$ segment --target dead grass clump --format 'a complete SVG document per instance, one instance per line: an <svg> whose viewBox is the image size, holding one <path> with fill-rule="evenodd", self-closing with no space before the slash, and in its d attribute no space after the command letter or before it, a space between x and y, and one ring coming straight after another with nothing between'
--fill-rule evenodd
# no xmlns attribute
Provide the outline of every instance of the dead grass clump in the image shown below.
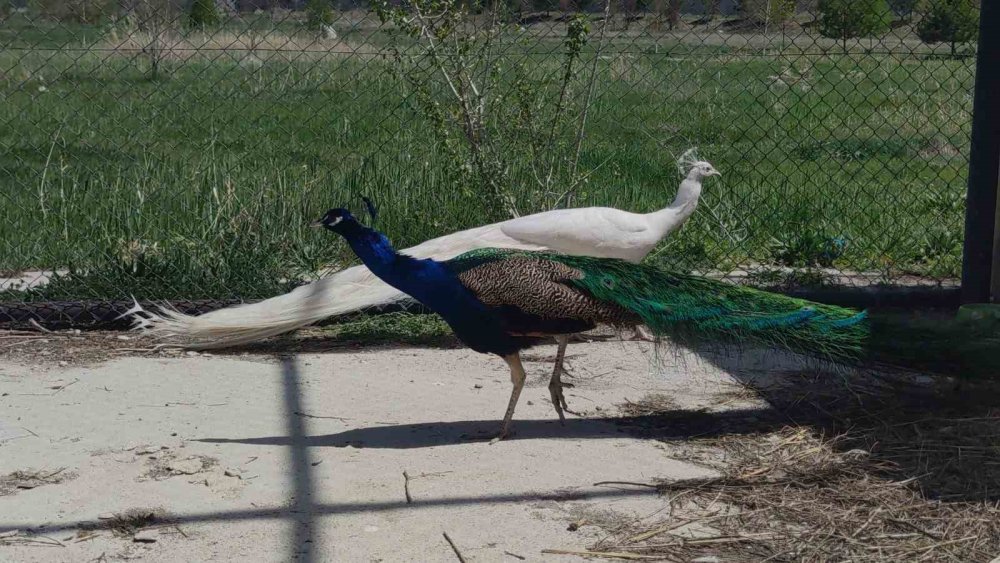
<svg viewBox="0 0 1000 563"><path fill-rule="evenodd" d="M189 456L178 460L175 453L168 453L164 455L151 456L147 461L149 468L139 479L159 481L179 476L192 475L210 470L218 465L218 459L209 456L199 455Z"/></svg>
<svg viewBox="0 0 1000 563"><path fill-rule="evenodd" d="M678 410L652 396L621 409L642 419L624 420L651 437L702 451L701 440L689 439L746 435L751 442L756 435L770 433L790 425L813 430L819 435L841 437L826 444L838 451L859 450L870 452L872 461L868 466L877 476L896 480L915 479L913 486L927 499L950 501L1000 501L1000 408L995 403L1000 385L989 381L957 380L910 374L833 373L817 370L804 373L788 372L778 379L762 373L758 382L749 375L744 376L744 389L754 391L770 408L761 408L751 404L719 409L719 404L712 405L711 411Z"/></svg>
<svg viewBox="0 0 1000 563"><path fill-rule="evenodd" d="M46 485L57 484L72 479L76 477L76 473L71 471L66 471L66 468L60 468L53 471L41 471L19 470L0 477L0 496L15 494L19 490L26 490L35 488Z"/></svg>
<svg viewBox="0 0 1000 563"><path fill-rule="evenodd" d="M828 373L819 370L802 373L786 372L781 378L744 376L742 383L755 390L771 408L735 408L718 412L680 411L652 396L621 407L645 433L668 443L687 461L710 467L721 474L716 478L652 483L669 499L669 517L655 522L619 522L617 526L602 526L610 534L587 552L575 553L603 557L689 561L990 561L1000 553L1000 409L994 403L999 389L996 383L925 377L918 374Z"/></svg>
<svg viewBox="0 0 1000 563"><path fill-rule="evenodd" d="M102 529L109 530L119 537L130 537L140 530L156 525L167 523L168 517L166 511L161 508L133 508L117 513L93 526L89 526L85 529L91 530Z"/></svg>
<svg viewBox="0 0 1000 563"><path fill-rule="evenodd" d="M724 453L717 465L721 477L658 483L659 490L670 499L671 514L669 520L623 527L591 548L592 552L613 552L680 561L703 560L750 561L989 561L1000 552L1000 507L989 501L945 502L927 499L915 485L916 477L900 480L887 477L898 472L898 466L863 449L847 449L848 436L827 440L805 429L786 428L772 433L724 437L700 442L701 447L719 449Z"/></svg>
<svg viewBox="0 0 1000 563"><path fill-rule="evenodd" d="M861 449L871 452L873 459L879 460L878 467L895 467L879 476L897 479L915 478L914 485L926 498L949 501L1000 501L1000 407L996 407L995 398L1000 389L992 382L960 381L922 376L886 375L868 377L858 374L839 377L817 374L804 380L760 391L762 395L785 422L811 426L827 436L844 436L830 445L842 449Z"/></svg>
<svg viewBox="0 0 1000 563"><path fill-rule="evenodd" d="M638 417L656 415L666 411L671 411L676 409L680 406L671 396L663 394L650 394L637 401L632 401L626 398L624 403L618 405L621 414L632 417Z"/></svg>

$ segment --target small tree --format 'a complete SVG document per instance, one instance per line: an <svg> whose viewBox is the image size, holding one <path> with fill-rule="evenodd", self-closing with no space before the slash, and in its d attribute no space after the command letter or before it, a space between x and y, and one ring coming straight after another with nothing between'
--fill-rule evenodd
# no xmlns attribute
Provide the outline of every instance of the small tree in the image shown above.
<svg viewBox="0 0 1000 563"><path fill-rule="evenodd" d="M306 6L307 24L310 29L318 31L322 31L333 24L334 16L330 1L328 0L309 0Z"/></svg>
<svg viewBox="0 0 1000 563"><path fill-rule="evenodd" d="M372 5L383 23L391 23L415 40L411 47L390 50L400 76L410 86L413 103L436 134L437 148L446 158L444 172L464 194L475 194L485 210L499 218L505 209L508 217L519 217L519 205L554 207L570 206L577 191L584 185L587 175L579 173L588 115L596 87L598 65L586 64L582 57L588 44L590 16L576 13L567 20L560 73L536 73L530 64L509 59L504 38L518 24L505 22L495 10L472 26L467 0L409 0L404 8L392 0L379 0ZM528 172L538 189L512 191L518 173ZM613 0L605 0L601 34L606 33ZM595 48L595 59L600 59L602 43ZM579 74L589 68L586 79Z"/></svg>
<svg viewBox="0 0 1000 563"><path fill-rule="evenodd" d="M911 21L913 13L917 3L917 0L888 0L888 3L892 12L904 21Z"/></svg>
<svg viewBox="0 0 1000 563"><path fill-rule="evenodd" d="M171 0L135 0L126 5L127 11L121 22L132 41L139 41L142 45L142 54L149 64L149 78L154 80L159 78L160 68L163 62L169 55L177 30L181 13L176 3Z"/></svg>
<svg viewBox="0 0 1000 563"><path fill-rule="evenodd" d="M796 0L740 0L739 7L741 14L750 22L756 25L767 27L783 24L794 15L796 6Z"/></svg>
<svg viewBox="0 0 1000 563"><path fill-rule="evenodd" d="M719 14L720 0L705 0L704 5L705 17L710 20L714 18Z"/></svg>
<svg viewBox="0 0 1000 563"><path fill-rule="evenodd" d="M189 14L188 22L191 28L204 28L218 25L220 22L220 16L215 4L215 0L193 0Z"/></svg>
<svg viewBox="0 0 1000 563"><path fill-rule="evenodd" d="M666 16L669 25L669 29L673 30L678 26L681 20L681 16L683 0L665 0Z"/></svg>
<svg viewBox="0 0 1000 563"><path fill-rule="evenodd" d="M921 40L927 43L937 43L946 42L950 44L951 55L955 57L957 44L973 41L977 38L979 23L979 12L972 0L927 0L919 6L921 18L917 26L917 33Z"/></svg>
<svg viewBox="0 0 1000 563"><path fill-rule="evenodd" d="M653 9L656 14L655 26L658 30L664 22L670 30L675 29L680 23L683 0L653 0Z"/></svg>
<svg viewBox="0 0 1000 563"><path fill-rule="evenodd" d="M892 15L886 0L820 0L819 7L821 19L819 29L823 36L840 40L846 53L848 39L872 36L887 31L890 27Z"/></svg>

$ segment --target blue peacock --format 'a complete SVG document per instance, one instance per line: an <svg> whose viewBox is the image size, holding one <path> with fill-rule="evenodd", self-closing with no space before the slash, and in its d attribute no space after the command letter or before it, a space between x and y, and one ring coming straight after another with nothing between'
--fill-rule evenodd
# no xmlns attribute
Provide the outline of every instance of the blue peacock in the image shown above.
<svg viewBox="0 0 1000 563"><path fill-rule="evenodd" d="M826 360L851 361L861 356L868 331L866 313L732 285L727 283L620 260L505 249L477 249L446 261L418 259L398 253L384 235L359 223L346 208L330 209L315 225L342 235L363 263L384 282L409 295L441 316L463 343L478 352L501 356L510 368L513 389L496 441L506 437L526 377L519 352L537 343L540 337L563 336L606 325L622 328L646 325L655 333L687 345L721 342L745 342L790 350ZM559 353L549 386L552 403L561 421L567 408L561 378L563 357Z"/></svg>

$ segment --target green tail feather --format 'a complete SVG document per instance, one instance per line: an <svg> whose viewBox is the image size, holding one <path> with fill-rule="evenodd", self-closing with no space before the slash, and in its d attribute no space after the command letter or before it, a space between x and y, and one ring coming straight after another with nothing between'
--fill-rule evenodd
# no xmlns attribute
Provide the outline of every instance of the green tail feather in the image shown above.
<svg viewBox="0 0 1000 563"><path fill-rule="evenodd" d="M869 329L866 313L851 309L817 303L701 277L667 271L653 266L608 259L492 249L481 249L464 254L452 261L458 269L465 269L478 264L511 256L535 256L564 264L584 273L583 278L566 282L602 300L613 303L638 315L655 334L667 336L689 345L720 342L752 343L785 349L832 361L853 361L863 357Z"/></svg>

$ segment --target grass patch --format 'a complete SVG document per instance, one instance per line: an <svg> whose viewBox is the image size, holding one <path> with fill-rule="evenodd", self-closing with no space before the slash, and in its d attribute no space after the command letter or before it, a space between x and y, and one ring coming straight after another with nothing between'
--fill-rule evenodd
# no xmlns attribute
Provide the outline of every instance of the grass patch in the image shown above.
<svg viewBox="0 0 1000 563"><path fill-rule="evenodd" d="M371 344L393 343L415 345L440 346L453 343L455 339L450 328L439 316L431 314L417 314L402 312L396 312L380 315L362 316L322 328L321 335L323 337L346 343Z"/></svg>
<svg viewBox="0 0 1000 563"><path fill-rule="evenodd" d="M0 33L0 77L0 146L0 271L71 268L74 274L49 290L0 294L0 300L101 298L262 298L277 294L328 265L355 261L343 242L304 226L332 205L356 204L362 192L381 204L379 227L400 246L503 218L502 211L485 206L480 188L450 169L430 123L390 60L372 56L388 45L407 47L403 39L363 18L354 20L335 47L321 39L302 56L294 56L307 40L293 24L282 24L265 37L230 28L213 41L193 34L178 36L154 81L136 43L115 42L108 27L52 26L14 16ZM702 206L686 227L654 251L651 259L666 265L705 270L794 263L879 273L888 281L907 273L938 278L959 275L974 62L880 53L843 55L728 47L624 32L611 35L600 57L589 44L579 63L598 72L579 166L590 174L574 203L650 211L669 204L678 183L673 157L694 144L725 176L708 185ZM497 62L512 79L497 86L500 97L518 72L543 81L560 68L559 36L532 38L532 29L515 33ZM535 192L531 166L513 162L509 190L524 213L542 210L553 197ZM343 46L366 48L365 55L348 55ZM585 72L572 87L584 90Z"/></svg>

